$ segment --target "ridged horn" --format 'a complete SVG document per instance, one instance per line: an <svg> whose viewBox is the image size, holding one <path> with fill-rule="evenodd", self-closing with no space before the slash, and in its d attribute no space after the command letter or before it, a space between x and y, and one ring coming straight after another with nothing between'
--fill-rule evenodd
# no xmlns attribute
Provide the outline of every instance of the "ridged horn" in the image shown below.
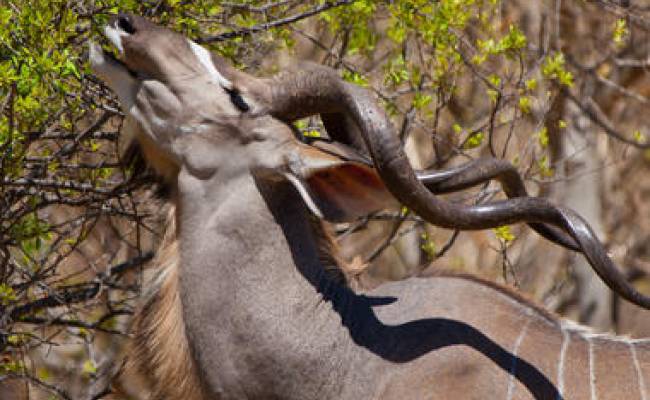
<svg viewBox="0 0 650 400"><path fill-rule="evenodd" d="M573 241L565 238L563 245L580 249L595 271L611 289L629 301L642 307L650 309L650 297L643 295L630 285L608 256L605 250L585 220L573 211L556 206L545 199L525 196L474 206L453 204L438 198L421 181L410 165L400 142L388 117L367 90L343 81L335 70L315 64L303 64L298 70L280 74L271 81L270 114L285 121L292 121L315 114L328 115L332 127L332 118L340 114L343 118L334 131L333 139L358 147L362 141L386 187L401 203L432 224L448 229L475 230L494 228L499 226L523 222L552 225L567 233ZM350 120L357 129L345 129ZM485 174L477 173L474 177L483 178Z"/></svg>

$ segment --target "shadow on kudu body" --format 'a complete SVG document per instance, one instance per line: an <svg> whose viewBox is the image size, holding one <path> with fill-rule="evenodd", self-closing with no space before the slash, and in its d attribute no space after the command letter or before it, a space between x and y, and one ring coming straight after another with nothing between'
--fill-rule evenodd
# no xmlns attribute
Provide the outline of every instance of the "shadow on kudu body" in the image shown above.
<svg viewBox="0 0 650 400"><path fill-rule="evenodd" d="M146 159L172 186L175 214L158 260L162 267L134 324L136 362L149 377L155 399L489 399L646 399L645 382L650 382L650 351L647 343L612 337L607 339L574 329L508 290L468 277L445 275L385 284L363 293L352 291L333 244L323 230L320 218L346 222L396 203L395 198L429 222L456 229L482 229L526 220L542 235L567 248L581 251L604 281L625 298L646 308L650 301L626 282L584 220L571 211L527 195L515 168L499 160L478 160L453 169L416 174L411 168L387 116L366 91L341 80L333 70L312 65L265 80L242 73L180 35L135 16L119 15L104 30L120 54L120 62L91 44L90 59L95 71L117 94L128 118L126 123L141 146ZM308 146L298 139L289 124L296 119L319 113L331 137L372 158L375 168L341 152ZM458 190L497 178L510 199L478 206L454 205L441 200L432 193Z"/></svg>
<svg viewBox="0 0 650 400"><path fill-rule="evenodd" d="M536 399L563 399L551 380L534 366L505 349L474 327L462 321L445 318L431 318L415 319L401 324L387 325L377 317L375 310L381 307L395 303L399 297L355 293L346 287L332 282L322 274L322 266L312 267L310 258L305 256L301 250L306 247L303 242L309 237L296 230L295 214L289 215L285 212L273 212L278 208L296 201L294 193L284 193L280 202L266 198L276 222L281 228L290 247L293 260L300 273L326 301L331 303L333 309L340 316L342 324L348 329L350 337L356 344L387 361L393 363L407 363L443 348L451 346L466 346L481 354L505 372L512 375L529 391L531 396ZM408 393L404 393L405 398L436 398L434 393L419 393L419 397L408 397ZM417 393L417 388L413 388L413 394ZM462 398L459 392L456 398Z"/></svg>
<svg viewBox="0 0 650 400"><path fill-rule="evenodd" d="M455 276L415 279L388 284L364 293L357 293L333 279L319 259L318 238L312 231L309 211L291 184L273 183L248 175L204 193L181 183L179 220L181 253L180 282L183 313L190 345L209 398L360 399L534 398L539 399L562 399L553 383L557 370L541 371L512 351L525 325L539 334L561 339L559 324L540 311L526 304L519 306L514 297L466 278ZM212 209L209 220L196 221L182 210L184 202ZM206 249L197 239L207 235L216 240ZM553 349L553 362L557 365L561 341L557 340ZM211 205L197 200L202 197L219 200ZM202 210L192 207L192 214L206 215ZM186 235L184 225L193 227ZM475 304L467 303L468 293Z"/></svg>

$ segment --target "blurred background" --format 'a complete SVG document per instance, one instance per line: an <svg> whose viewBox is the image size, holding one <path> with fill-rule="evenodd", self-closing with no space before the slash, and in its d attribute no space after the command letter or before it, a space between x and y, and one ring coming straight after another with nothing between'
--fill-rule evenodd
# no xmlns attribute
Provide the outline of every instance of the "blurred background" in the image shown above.
<svg viewBox="0 0 650 400"><path fill-rule="evenodd" d="M650 293L650 0L496 0L182 1L178 0L130 1L0 0L0 399L145 399L148 388L139 377L121 373L131 317L136 311L144 273L157 267L149 262L162 237L167 210L157 178L136 158L123 156L125 144L120 134L124 116L115 97L89 70L86 45L91 40L106 44L99 31L112 12L131 11L178 31L229 59L235 66L255 75L270 76L296 60L310 60L336 68L345 79L370 89L388 112L415 168L443 169L483 156L503 158L517 167L531 193L574 209L588 220L613 259L640 291ZM383 211L352 223L333 226L346 258L368 266L357 274L368 286L442 269L471 273L512 287L555 312L604 332L611 331L636 337L650 336L650 313L620 300L602 283L582 257L546 242L523 224L476 232L455 232L428 225L405 209ZM478 204L504 198L498 183L446 196L449 201ZM308 141L325 134L316 117L295 124Z"/></svg>

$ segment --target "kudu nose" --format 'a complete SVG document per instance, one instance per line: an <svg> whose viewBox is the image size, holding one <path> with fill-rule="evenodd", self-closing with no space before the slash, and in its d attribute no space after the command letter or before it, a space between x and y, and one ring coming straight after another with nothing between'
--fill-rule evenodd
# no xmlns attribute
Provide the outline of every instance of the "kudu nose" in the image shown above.
<svg viewBox="0 0 650 400"><path fill-rule="evenodd" d="M118 27L124 31L129 34L133 34L137 31L136 30L132 23L131 17L127 14L119 13L117 19L117 23Z"/></svg>

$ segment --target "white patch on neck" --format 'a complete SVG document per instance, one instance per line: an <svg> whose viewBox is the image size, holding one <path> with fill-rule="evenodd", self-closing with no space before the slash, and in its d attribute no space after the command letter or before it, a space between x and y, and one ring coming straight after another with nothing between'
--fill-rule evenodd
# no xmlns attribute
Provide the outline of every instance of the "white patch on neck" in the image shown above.
<svg viewBox="0 0 650 400"><path fill-rule="evenodd" d="M104 34L118 50L121 55L124 52L121 37L130 35L117 27L117 22L115 22L115 27L108 25L104 26Z"/></svg>
<svg viewBox="0 0 650 400"><path fill-rule="evenodd" d="M206 69L215 82L225 89L229 90L233 90L233 84L220 73L216 68L212 60L209 52L205 48L194 42L188 39L191 49L201 63Z"/></svg>
<svg viewBox="0 0 650 400"><path fill-rule="evenodd" d="M284 173L285 178L290 181L298 191L307 206L313 214L322 219L323 218L323 214L315 203L310 194L308 190L300 179L290 173Z"/></svg>

